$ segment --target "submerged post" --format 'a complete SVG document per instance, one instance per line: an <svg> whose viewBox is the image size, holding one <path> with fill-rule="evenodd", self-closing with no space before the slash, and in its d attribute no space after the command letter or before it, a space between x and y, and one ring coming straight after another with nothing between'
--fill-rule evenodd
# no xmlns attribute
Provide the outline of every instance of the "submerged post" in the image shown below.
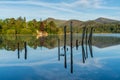
<svg viewBox="0 0 120 80"><path fill-rule="evenodd" d="M58 37L58 61L60 61L60 39Z"/></svg>
<svg viewBox="0 0 120 80"><path fill-rule="evenodd" d="M72 43L73 39L72 30L72 22L71 20L70 27L70 55L71 61L70 59L71 65L71 73L73 73L73 56Z"/></svg>

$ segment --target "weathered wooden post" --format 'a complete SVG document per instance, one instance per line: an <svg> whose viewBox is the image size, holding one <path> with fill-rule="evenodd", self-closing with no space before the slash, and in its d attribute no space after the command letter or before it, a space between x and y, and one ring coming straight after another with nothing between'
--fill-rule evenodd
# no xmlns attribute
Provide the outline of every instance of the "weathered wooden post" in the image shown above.
<svg viewBox="0 0 120 80"><path fill-rule="evenodd" d="M58 61L60 61L60 39L58 37Z"/></svg>
<svg viewBox="0 0 120 80"><path fill-rule="evenodd" d="M66 26L64 26L64 60L65 58L64 63L65 68L67 68L67 64L66 55Z"/></svg>
<svg viewBox="0 0 120 80"><path fill-rule="evenodd" d="M28 43L24 42L25 53L25 57L24 57L26 61L27 57L27 44Z"/></svg>
<svg viewBox="0 0 120 80"><path fill-rule="evenodd" d="M71 20L70 27L70 56L71 60L70 58L71 66L71 73L73 73L73 56L72 43L73 39L72 30L72 22Z"/></svg>

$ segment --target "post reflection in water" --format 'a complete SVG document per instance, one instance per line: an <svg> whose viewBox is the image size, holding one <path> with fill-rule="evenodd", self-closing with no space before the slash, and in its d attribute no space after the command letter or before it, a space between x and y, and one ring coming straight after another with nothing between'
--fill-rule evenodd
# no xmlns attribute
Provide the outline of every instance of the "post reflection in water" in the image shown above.
<svg viewBox="0 0 120 80"><path fill-rule="evenodd" d="M93 30L93 26L90 31L88 43L89 44L89 48L91 56L92 57L93 57L92 46L92 38Z"/></svg>
<svg viewBox="0 0 120 80"><path fill-rule="evenodd" d="M82 40L82 45L81 43L82 47L82 55L83 63L85 63L85 58L86 60L85 54L84 43L85 33L86 27L83 27Z"/></svg>
<svg viewBox="0 0 120 80"><path fill-rule="evenodd" d="M27 58L27 44L28 43L24 42L24 46L25 52L25 56L24 57L26 61Z"/></svg>
<svg viewBox="0 0 120 80"><path fill-rule="evenodd" d="M28 37L24 36L21 38L18 37L18 39L16 42L14 38L13 40L10 39L14 37L6 38L5 39L6 36L2 38L4 42L5 43L0 44L1 46L0 56L1 64L1 76L5 77L1 79L1 80L5 80L3 79L6 78L6 80L9 80L10 77L12 77L12 80L16 79L22 79L22 80L26 79L26 76L22 74L25 74L32 79L31 75L34 76L34 79L49 79L51 80L58 79L62 78L60 79L71 80L69 79L74 80L80 79L84 80L91 79L95 80L104 79L108 79L119 80L119 64L116 62L119 62L119 54L120 40L120 36L115 38L116 37L110 37L111 35L110 33L109 36L105 37L103 33L102 35L104 36L93 35L92 28L87 28L85 32L83 42L85 54L86 59L84 64L83 65L82 56L82 47L80 44L78 50L76 50L76 44L75 42L77 38L76 35L73 35L73 48L72 46L73 52L73 58L72 56L73 64L73 73L71 73L71 64L70 60L71 60L70 53L70 33L68 36L67 33L64 35L57 35L58 43L55 42L55 38L57 36L49 38L50 37L45 37L44 36L45 40L42 50L41 49L40 43L40 39L33 40L36 38L32 38L30 41L31 36ZM94 52L97 52L96 57L95 59L87 59L90 58L93 56ZM81 41L82 41L82 36L80 33L78 40ZM51 48L50 46L50 43L52 43L53 41L55 45L54 44ZM93 48L92 54L91 56L90 48L92 51L92 48ZM62 55L66 53L66 62L65 59L65 55ZM98 75L98 77L93 77L94 75ZM63 52L62 50L60 46L64 47L63 48ZM113 73L108 74L111 70ZM88 54L88 58L87 56L86 51L87 50ZM37 46L37 48L34 48L34 46ZM14 76L14 72L18 72L15 74ZM45 75L50 75L50 77L49 77ZM60 60L58 63L57 59L57 57L59 61ZM66 63L66 69L65 66L65 61ZM69 51L67 51L67 47L69 50ZM118 75L116 79L116 77L117 73ZM93 47L92 47L93 44L95 46ZM115 67L115 70L112 69ZM60 53L64 53L60 55ZM87 39L86 37L87 34ZM58 45L58 50L57 48ZM91 47L89 48L90 45Z"/></svg>
<svg viewBox="0 0 120 80"><path fill-rule="evenodd" d="M27 57L27 44L28 43L24 42L24 58L26 61ZM18 55L18 59L20 59L20 44L18 42L17 44Z"/></svg>
<svg viewBox="0 0 120 80"><path fill-rule="evenodd" d="M60 39L62 38L58 38L58 59L59 61L62 56L64 59L64 67L66 68L68 67L67 62L67 61L70 62L70 71L72 74L74 70L73 66L74 68L73 62L74 58L73 60L74 57L73 56L74 52L72 51L74 51L73 46L75 46L75 41L73 40L76 40L76 46L78 46L78 44L77 44L79 41L75 39L74 38L73 34L72 33L72 21L70 24L70 34L68 38L70 41L71 42L67 41L70 43L67 43L66 27L65 25L64 30L64 40L61 40L65 42L60 42ZM39 47L44 46L44 47L48 46L47 48L51 49L52 46L52 48L56 47L56 45L54 46L52 42L55 42L55 38L52 38L52 35L50 40L49 38L51 37L41 37L33 42L22 42L25 41L29 40L29 38L25 40L21 40L20 42L19 38L20 40L19 36L17 39L19 40L15 42L18 42L13 44L18 45L14 48L18 50L17 55L18 53L18 59L19 59L21 58L20 54L21 56L20 52L21 54L20 50L23 49L24 54L24 58L23 59L27 60L25 59L27 59L27 54L28 56L27 51L28 53L27 49L27 45L29 46L30 44L30 47L34 46L35 41L36 42L35 46L36 45ZM92 38L93 28L89 29L85 27L83 27L83 32L81 40L82 38L82 56L81 54L82 58L84 64L85 62L85 61L88 57L89 50L90 52L91 57L93 57L92 46ZM63 48L64 52L63 53L59 53L61 52L60 49L60 43L64 43L64 47ZM70 47L70 51L68 55L67 54L67 49L68 49L66 45L69 45ZM50 42L45 42L46 40L46 39ZM30 43L34 45L31 46ZM67 60L67 56L68 58L70 60ZM9 48L9 44L11 44L10 42L8 45ZM51 42L52 44L50 47ZM89 32L89 36L88 34ZM33 40L32 38L31 40ZM68 57L69 56L71 57Z"/></svg>
<svg viewBox="0 0 120 80"><path fill-rule="evenodd" d="M22 40L15 41L11 41L10 42L11 38L7 40L9 41L4 40L2 41L7 41L1 44L6 46L4 46L1 48L5 47L6 50L8 50L8 53L9 53L9 49L10 50L19 51L14 53L13 54L3 54L4 55L10 55L10 58L14 61L12 61L10 61L10 63L16 61L14 62L17 63L17 62L21 64L21 62L24 63L28 63L29 65L29 61L32 61L33 59L33 64L35 60L41 62L42 62L43 59L43 62L48 62L44 64L43 64L45 68L45 71L47 67L48 68L48 72L51 69L52 70L51 73L53 70L51 68L53 68L53 67L58 70L60 70L55 72L59 72L59 71L64 74L65 73L70 74L68 73L70 73L72 68L69 67L71 66L70 63L71 63L70 60L71 59L70 56L70 48L69 46L69 50L68 53L66 49L68 48L67 45L70 46L70 41L69 43L70 36L69 38L70 35L66 36L66 38L63 39L63 36L64 35L60 36L59 36L58 40L58 44L59 48L58 46L59 51L58 49L59 54L58 54L59 56L58 57L61 58L61 61L64 61L59 63L58 63L55 61L57 57L56 52L57 52L56 45L57 44L53 43L55 44L55 46L49 47L50 43L54 42L55 42L55 39L55 37L54 37L50 39L48 38L50 37L45 37L45 41L43 47L46 47L42 49L45 51L41 51L40 49L41 45L40 47L40 41L39 39L35 40L34 41L34 37L30 42L30 37L25 40L24 39L23 41L24 37L22 37ZM99 46L104 44L104 47L106 47L106 43L108 48L108 46L112 46L115 45L120 44L120 42L117 41L120 41L120 38L117 38L113 39L112 37L108 37L108 35L106 38L102 37L99 37L99 38L95 36L93 38L93 42L92 39L91 34L92 29L88 29L88 32L89 34L85 34L84 39L84 45L83 43L84 47L83 48L86 49L86 43L86 42L90 42L88 43L90 44L87 43L88 58L90 56L91 58L91 55L89 51L89 46L88 46L89 44L94 45L95 44ZM84 64L82 63L82 48L81 46L80 45L77 52L76 48L73 48L73 54L74 56L72 57L74 61L73 66L73 73L76 74L76 71L78 75L78 72L83 73L80 71L86 69L86 67L85 68L81 68L83 67ZM84 65L87 66L86 65L90 67L91 67L94 62L94 60L87 61L90 59L87 59L87 54L86 57L85 63L88 63ZM63 43L65 47L63 49L63 54L66 53L66 59L65 61L65 57L64 55L60 57L60 51L61 53L60 48L61 48L60 45L63 45ZM75 46L75 42L76 38L73 34L73 46ZM36 45L37 43L37 49L35 48L34 50L34 45ZM63 63L63 64L62 68L60 68L61 64L62 63ZM65 67L65 63L64 65L65 62L66 64L66 68L66 69L65 69L62 69ZM110 43L102 42L105 41L109 42ZM111 40L111 38L113 42L107 40ZM17 58L20 60L14 60ZM97 58L98 56L100 54L97 54ZM28 58L27 55L29 55L29 59ZM27 58L29 60L25 61ZM85 38L86 36L87 35L87 39ZM24 41L28 41L29 42L24 42ZM27 57L25 58L24 55L25 55ZM79 39L81 41L82 38ZM89 41L87 40L91 40L91 42ZM5 57L7 56L3 56L3 58ZM81 62L82 64L82 67L81 66ZM85 49L85 53L86 53L86 51ZM30 52L29 53L29 54L26 53ZM24 58L26 59L24 61L24 59ZM43 67L40 68L43 69ZM39 67L38 71L40 69ZM103 43L98 43L101 42ZM92 50L92 45L91 48ZM92 55L93 57L93 52ZM14 55L16 56L11 56ZM21 61L20 59L19 58L21 58ZM90 62L93 61L92 63ZM40 65L42 64L37 64ZM68 70L66 71L67 68ZM6 43L7 45L5 45ZM18 53L18 57L17 55ZM6 59L8 60L10 59ZM96 64L96 62L94 63ZM94 66L96 67L96 65ZM63 71L65 70L65 72ZM65 37L65 34L64 36ZM81 34L80 36L81 37ZM113 44L110 44L111 43ZM10 48L9 47L10 45ZM6 48L7 47L9 48ZM21 51L23 52L20 52ZM111 53L112 55L112 52ZM41 54L42 53L44 54ZM7 57L8 58L9 56ZM2 60L1 61L2 63ZM54 65L56 66L53 66Z"/></svg>
<svg viewBox="0 0 120 80"><path fill-rule="evenodd" d="M88 47L87 49L88 43L88 28L86 28L86 34L85 39L86 37L85 41L86 47L86 58L88 58Z"/></svg>
<svg viewBox="0 0 120 80"><path fill-rule="evenodd" d="M83 27L82 40L82 53L83 63L85 63L85 61L88 57L88 50L87 46L89 46L89 49L91 57L93 57L92 46L92 36L93 32L93 28L94 27L90 28L89 38L88 35L88 28L84 27ZM84 39L85 37L85 41L86 47L84 47ZM86 51L85 52L85 50L86 50Z"/></svg>
<svg viewBox="0 0 120 80"><path fill-rule="evenodd" d="M60 61L60 39L58 37L58 61Z"/></svg>
<svg viewBox="0 0 120 80"><path fill-rule="evenodd" d="M87 58L88 58L88 54L90 51L91 58L92 56L93 58L92 45L92 41L93 27L91 29L90 27L90 32L88 37L88 31L89 29L87 27L83 27L82 38L81 44L82 50L82 61L84 64ZM64 54L61 54L60 51L60 39L58 39L58 60L60 60L60 56L64 56L64 67L67 68L67 64L66 53L66 25L64 28L64 48L63 46L64 50ZM70 72L73 73L73 43L72 28L72 21L70 24ZM76 40L76 50L78 50L78 42L80 41ZM89 51L88 53L88 48L89 46Z"/></svg>
<svg viewBox="0 0 120 80"><path fill-rule="evenodd" d="M60 61L60 56L64 56L64 67L67 68L67 62L66 49L67 51L66 46L66 26L64 26L64 44L63 51L64 49L64 54L62 53L60 53L60 39L58 37L58 61Z"/></svg>
<svg viewBox="0 0 120 80"><path fill-rule="evenodd" d="M20 54L19 43L17 43L18 51L18 60L20 58Z"/></svg>
<svg viewBox="0 0 120 80"><path fill-rule="evenodd" d="M64 54L60 54L60 50L59 52L60 48L60 42L58 38L58 60L60 60L60 56L64 56L64 67L67 68L67 58L66 51L68 51L68 48L66 48L66 25L64 28L64 48L63 46L64 50ZM72 40L73 41L72 37L73 39L72 32L72 21L70 24L70 70L72 74L73 72L73 52L72 47L73 49L72 42L73 44Z"/></svg>

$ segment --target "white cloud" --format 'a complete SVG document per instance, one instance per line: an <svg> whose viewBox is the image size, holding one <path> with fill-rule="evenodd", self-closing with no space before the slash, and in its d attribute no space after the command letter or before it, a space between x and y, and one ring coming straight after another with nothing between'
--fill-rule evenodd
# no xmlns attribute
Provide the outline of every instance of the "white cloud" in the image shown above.
<svg viewBox="0 0 120 80"><path fill-rule="evenodd" d="M45 7L57 10L68 12L78 13L79 12L66 8L61 6L65 6L60 3L55 3L57 4L52 3L42 2L38 1L40 2L35 1L37 2L33 1L0 1L0 4L28 4L32 5Z"/></svg>
<svg viewBox="0 0 120 80"><path fill-rule="evenodd" d="M111 6L113 7L108 6L104 6L104 3L106 3L102 0L77 0L77 1L70 3L61 3L64 7L71 8L87 8L100 9L107 9L116 10L120 10L120 7L115 7Z"/></svg>
<svg viewBox="0 0 120 80"><path fill-rule="evenodd" d="M52 3L40 1L27 0L23 1L0 1L0 13L1 11L4 15L5 12L6 16L9 11L11 14L8 15L12 15L12 13L11 11L17 11L16 16L20 16L21 14L19 13L22 13L22 15L29 16L35 16L34 18L42 16L51 17L59 18L61 17L65 18L69 18L70 20L70 18L83 19L84 21L85 18L85 20L89 18L96 19L94 18L101 17L102 15L106 16L106 14L96 13L96 11L92 13L89 13L89 11L86 10L93 9L105 9L112 10L110 9L115 10L120 10L120 8L118 7L113 7L103 6L104 2L103 0L75 0L77 1L66 3L68 2ZM22 7L22 5L27 5L25 6L29 5L34 6L34 9L29 9L28 7L26 8L27 7ZM14 4L18 4L19 6L18 8L17 5L14 7L13 8ZM7 6L7 4L13 5L12 6L12 7ZM2 7L1 9L1 5L6 5L6 7ZM83 10L88 12L84 12L80 10ZM35 6L37 6L37 10L36 8ZM41 9L44 8L46 9ZM107 16L109 16L108 14ZM84 15L84 19L83 18Z"/></svg>
<svg viewBox="0 0 120 80"><path fill-rule="evenodd" d="M68 12L74 12L72 13L76 12L76 13L78 12L70 8L81 8L79 9L84 8L91 8L106 9L119 9L120 7L110 7L101 5L105 2L102 0L79 0L72 2L68 3L64 2L58 3L51 3L39 1L34 1L30 0L28 1L0 1L0 4L29 4L39 6L41 6L54 9L63 11Z"/></svg>
<svg viewBox="0 0 120 80"><path fill-rule="evenodd" d="M77 7L90 8L96 7L100 5L101 3L101 1L99 0L78 0L72 3L63 3L67 6L72 7Z"/></svg>

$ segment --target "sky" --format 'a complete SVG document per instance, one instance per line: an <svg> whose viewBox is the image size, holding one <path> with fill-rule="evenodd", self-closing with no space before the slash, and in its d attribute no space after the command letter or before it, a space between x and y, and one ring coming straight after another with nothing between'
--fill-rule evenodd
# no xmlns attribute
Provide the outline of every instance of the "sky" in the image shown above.
<svg viewBox="0 0 120 80"><path fill-rule="evenodd" d="M113 19L120 20L120 0L0 0L0 19L11 18L11 17L16 18L20 17L18 16L25 17L26 17L27 20L37 19L37 20L50 18L61 19L67 20L72 19L76 19L84 21L88 20L92 20L96 19L100 17L103 17Z"/></svg>

